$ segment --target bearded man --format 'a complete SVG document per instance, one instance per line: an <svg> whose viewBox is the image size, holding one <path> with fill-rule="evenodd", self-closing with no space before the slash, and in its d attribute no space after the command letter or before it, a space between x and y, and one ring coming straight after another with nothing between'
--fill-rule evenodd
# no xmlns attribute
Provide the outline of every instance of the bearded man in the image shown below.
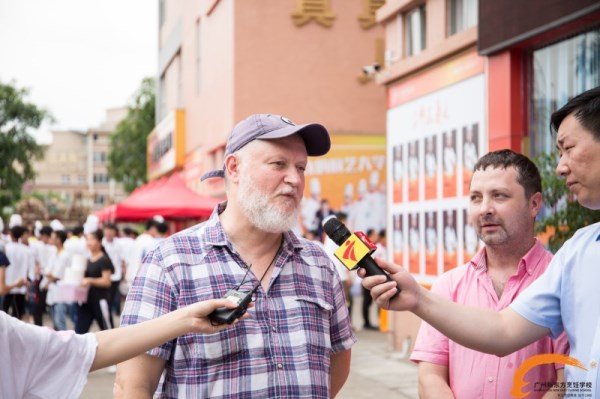
<svg viewBox="0 0 600 399"><path fill-rule="evenodd" d="M319 124L296 125L283 116L257 113L238 123L231 132L225 149L223 169L206 173L202 178L225 177L227 201L219 204L207 221L171 236L147 254L128 295L122 315L121 325L135 324L202 300L224 297L230 289L249 292L255 289L250 317L235 324L233 328L212 334L188 334L118 366L114 397L150 398L155 394L162 398L260 398L333 398L343 385L349 373L351 347L356 340L351 327L342 286L334 264L319 246L295 235L292 231L299 219L300 205L304 189L307 157L325 155L330 149L330 139L327 130ZM164 370L164 381L159 387L159 380Z"/></svg>

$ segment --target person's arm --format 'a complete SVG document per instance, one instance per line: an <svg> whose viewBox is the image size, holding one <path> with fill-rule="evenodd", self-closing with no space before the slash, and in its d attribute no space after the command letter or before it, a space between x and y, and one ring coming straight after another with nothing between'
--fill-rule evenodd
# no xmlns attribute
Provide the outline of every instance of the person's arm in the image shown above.
<svg viewBox="0 0 600 399"><path fill-rule="evenodd" d="M449 338L462 345L481 352L491 353L501 357L513 352L549 334L549 329L535 324L529 321L510 308L506 308L500 312L491 310L460 305L445 299L421 287L411 275L398 266L377 257L376 261L381 268L389 273L393 281L386 283L386 276L375 276L365 277L365 270L359 269L359 276L364 277L363 286L371 291L371 295L377 304L385 309L401 311L408 310L420 317ZM402 291L396 297L396 283Z"/></svg>
<svg viewBox="0 0 600 399"><path fill-rule="evenodd" d="M102 288L109 288L111 285L111 276L112 272L109 270L102 270L102 277L87 277L82 279L81 286L92 286Z"/></svg>
<svg viewBox="0 0 600 399"><path fill-rule="evenodd" d="M20 278L14 282L12 283L7 284L5 280L5 272L6 268L1 266L0 267L0 296L2 296L7 294L14 288L19 288L26 285L27 283L26 279L24 278Z"/></svg>
<svg viewBox="0 0 600 399"><path fill-rule="evenodd" d="M230 325L213 325L207 316L219 307L235 308L237 305L226 299L216 299L201 302L173 311L155 319L145 321L141 323L95 333L98 344L95 358L90 369L92 371L122 362L184 334L193 332L200 333L216 333L232 326ZM239 319L244 319L249 316L248 311Z"/></svg>
<svg viewBox="0 0 600 399"><path fill-rule="evenodd" d="M447 366L421 361L418 366L418 375L419 397L422 399L454 399L454 396L449 386L449 381L448 368Z"/></svg>
<svg viewBox="0 0 600 399"><path fill-rule="evenodd" d="M129 398L144 399L152 399L154 393L158 385L162 373L165 367L166 360L145 354L143 354L117 365L117 371L113 391L113 399L125 399Z"/></svg>
<svg viewBox="0 0 600 399"><path fill-rule="evenodd" d="M331 376L331 397L334 398L338 393L341 389L345 383L348 377L350 370L351 350L349 349L344 351L332 354L330 359L331 365L330 364Z"/></svg>

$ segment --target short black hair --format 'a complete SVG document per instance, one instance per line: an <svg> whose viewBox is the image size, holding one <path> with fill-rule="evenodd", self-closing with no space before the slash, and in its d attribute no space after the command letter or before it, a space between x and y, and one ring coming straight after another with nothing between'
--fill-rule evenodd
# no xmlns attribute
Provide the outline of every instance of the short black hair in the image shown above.
<svg viewBox="0 0 600 399"><path fill-rule="evenodd" d="M514 167L518 174L517 181L524 189L527 200L534 194L542 191L542 184L539 170L535 164L526 156L515 152L509 149L504 149L487 153L478 160L474 167L474 172L480 170L484 171L489 167L506 169L510 167Z"/></svg>
<svg viewBox="0 0 600 399"><path fill-rule="evenodd" d="M160 234L163 235L167 233L169 229L169 226L167 222L158 222L156 226L157 229Z"/></svg>
<svg viewBox="0 0 600 399"><path fill-rule="evenodd" d="M112 223L106 223L103 225L103 229L109 229L114 231L118 233L119 231L116 225Z"/></svg>
<svg viewBox="0 0 600 399"><path fill-rule="evenodd" d="M591 132L596 141L600 141L600 86L584 92L570 99L566 104L551 115L551 120L550 125L552 134L556 135L561 124L566 117L572 114L576 118L583 128Z"/></svg>
<svg viewBox="0 0 600 399"><path fill-rule="evenodd" d="M56 230L52 232L56 235L63 245L67 239L67 233L63 230Z"/></svg>
<svg viewBox="0 0 600 399"><path fill-rule="evenodd" d="M14 226L11 228L10 229L10 234L15 240L19 240L23 235L26 231L26 228L22 226L18 225L19 226Z"/></svg>
<svg viewBox="0 0 600 399"><path fill-rule="evenodd" d="M53 230L50 226L43 226L40 230L40 235L45 236L50 236Z"/></svg>
<svg viewBox="0 0 600 399"><path fill-rule="evenodd" d="M123 228L123 233L128 236L130 235L134 235L137 236L138 234L139 233L132 228L128 226L127 226Z"/></svg>

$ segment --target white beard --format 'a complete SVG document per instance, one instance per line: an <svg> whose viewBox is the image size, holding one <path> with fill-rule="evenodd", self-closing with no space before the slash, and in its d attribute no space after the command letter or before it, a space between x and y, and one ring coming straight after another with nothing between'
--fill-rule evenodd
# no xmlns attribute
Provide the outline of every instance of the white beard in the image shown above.
<svg viewBox="0 0 600 399"><path fill-rule="evenodd" d="M287 213L278 206L269 202L268 196L263 192L257 189L251 178L244 178L240 180L237 200L244 215L255 227L263 231L271 233L281 233L293 229L297 224L300 210L298 206Z"/></svg>

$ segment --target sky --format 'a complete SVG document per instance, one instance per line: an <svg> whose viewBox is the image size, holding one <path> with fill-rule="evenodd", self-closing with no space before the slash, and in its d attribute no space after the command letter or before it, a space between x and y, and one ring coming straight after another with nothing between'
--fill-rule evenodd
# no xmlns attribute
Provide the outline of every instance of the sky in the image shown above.
<svg viewBox="0 0 600 399"><path fill-rule="evenodd" d="M158 2L154 0L0 0L0 81L5 84L14 83L17 87L30 89L28 100L49 111L56 120L52 125L45 125L35 133L43 143L50 138L49 131L71 129L84 131L98 126L104 121L106 109L127 106L145 76L156 76L158 59Z"/></svg>

